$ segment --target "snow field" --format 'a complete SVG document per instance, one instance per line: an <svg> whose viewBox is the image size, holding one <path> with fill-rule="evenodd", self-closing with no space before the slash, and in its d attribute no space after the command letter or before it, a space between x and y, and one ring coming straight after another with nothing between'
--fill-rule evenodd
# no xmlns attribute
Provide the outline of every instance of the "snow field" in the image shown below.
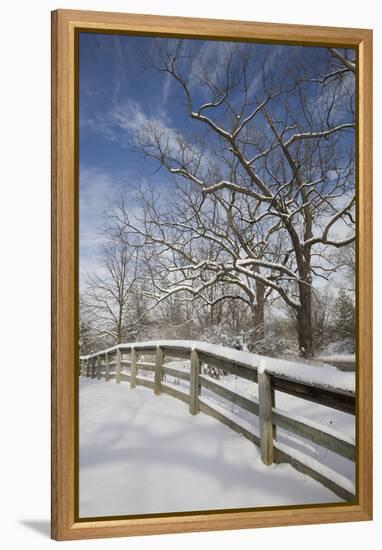
<svg viewBox="0 0 382 550"><path fill-rule="evenodd" d="M336 437L341 437L348 442L355 442L355 416L343 412L280 392L276 391L276 409L281 412L285 412L318 428L322 427L335 433ZM355 471L355 463L319 445L281 428L277 426L277 441L283 445L286 445L298 453L300 458L306 455L304 460L307 464L310 459L317 461L324 467L329 468L347 480L346 487L354 493ZM229 414L232 419L242 424L255 433L259 434L259 421L258 417L212 392L203 388L202 393L203 399L210 401L212 406L221 408L224 414ZM258 399L258 385L252 382L234 375L227 375L213 381L222 385L233 391L250 399ZM186 381L166 377L166 383L188 392L188 385ZM189 369L189 363L185 361L178 361L169 363L174 367L185 370ZM354 376L353 373L345 373Z"/></svg>
<svg viewBox="0 0 382 550"><path fill-rule="evenodd" d="M195 416L190 415L186 404L166 395L155 396L151 390L141 387L131 390L128 384L100 381L80 377L80 405L79 426L80 448L79 497L80 517L142 514L316 503L325 502L337 502L341 499L312 479L297 472L291 466L284 464L267 467L262 464L257 447L243 437L212 418L201 413Z"/></svg>

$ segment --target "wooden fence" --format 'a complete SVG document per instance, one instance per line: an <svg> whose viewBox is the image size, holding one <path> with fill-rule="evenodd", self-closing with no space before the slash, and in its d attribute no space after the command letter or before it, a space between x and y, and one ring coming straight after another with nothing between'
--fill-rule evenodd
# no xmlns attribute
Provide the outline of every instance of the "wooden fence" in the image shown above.
<svg viewBox="0 0 382 550"><path fill-rule="evenodd" d="M282 374L271 373L250 364L241 358L227 359L226 348L221 347L221 352L216 351L217 345L212 352L206 345L196 346L194 342L177 344L175 340L171 343L143 343L123 344L86 356L80 357L79 375L93 378L129 382L131 388L141 385L153 389L155 394L165 393L188 404L189 411L193 416L200 411L213 417L247 438L260 447L263 464L269 465L273 463L288 463L301 472L315 479L346 501L353 501L355 497L352 484L340 475L310 458L277 441L277 426L315 443L341 456L354 462L356 453L355 444L352 439L325 427L294 416L278 409L275 405L275 391L282 392L350 414L355 415L355 394L318 383L307 383ZM227 372L258 384L258 399L250 399L226 387L202 373L202 364L217 367ZM259 434L254 432L219 407L214 407L210 400L203 398L202 388L212 392L224 399L259 417ZM165 358L180 358L190 360L190 370L181 370L165 364ZM164 380L166 375L188 382L187 392L178 389ZM138 376L138 369L154 373L153 378ZM149 362L140 360L141 356L154 358Z"/></svg>
<svg viewBox="0 0 382 550"><path fill-rule="evenodd" d="M355 355L344 355L342 356L321 356L317 357L317 360L330 365L334 366L340 370L344 371L348 371L355 372L356 370L356 366Z"/></svg>

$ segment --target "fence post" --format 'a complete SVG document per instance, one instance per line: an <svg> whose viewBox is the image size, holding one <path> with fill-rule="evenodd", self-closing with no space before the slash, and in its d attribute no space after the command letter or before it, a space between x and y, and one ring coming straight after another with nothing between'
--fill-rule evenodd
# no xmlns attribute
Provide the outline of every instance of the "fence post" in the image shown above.
<svg viewBox="0 0 382 550"><path fill-rule="evenodd" d="M131 361L130 382L130 388L133 389L136 387L136 377L137 371L136 352L133 346L131 349Z"/></svg>
<svg viewBox="0 0 382 550"><path fill-rule="evenodd" d="M162 349L158 346L157 345L156 352L155 370L154 383L154 391L155 395L159 395L161 392L161 377L162 373L163 357L163 353Z"/></svg>
<svg viewBox="0 0 382 550"><path fill-rule="evenodd" d="M191 349L191 361L190 384L190 389L189 410L190 414L195 415L199 412L199 384L200 362L199 355L195 349Z"/></svg>
<svg viewBox="0 0 382 550"><path fill-rule="evenodd" d="M105 355L105 380L108 381L110 380L110 360L108 352L106 352Z"/></svg>
<svg viewBox="0 0 382 550"><path fill-rule="evenodd" d="M93 357L92 359L91 374L91 378L95 378L96 376L96 357Z"/></svg>
<svg viewBox="0 0 382 550"><path fill-rule="evenodd" d="M119 348L117 348L116 353L116 383L119 384L121 379L121 352Z"/></svg>
<svg viewBox="0 0 382 550"><path fill-rule="evenodd" d="M275 409L276 407L276 393L275 389L274 389L271 384L272 409ZM273 440L277 440L277 428L276 424L272 423Z"/></svg>
<svg viewBox="0 0 382 550"><path fill-rule="evenodd" d="M258 372L259 407L260 432L260 436L261 458L263 463L270 466L273 462L273 437L272 414L272 401L271 378L266 372Z"/></svg>
<svg viewBox="0 0 382 550"><path fill-rule="evenodd" d="M86 377L90 377L90 368L89 359L87 356L86 363Z"/></svg>
<svg viewBox="0 0 382 550"><path fill-rule="evenodd" d="M97 375L97 380L101 379L101 355L98 355L97 360L97 365L96 369Z"/></svg>

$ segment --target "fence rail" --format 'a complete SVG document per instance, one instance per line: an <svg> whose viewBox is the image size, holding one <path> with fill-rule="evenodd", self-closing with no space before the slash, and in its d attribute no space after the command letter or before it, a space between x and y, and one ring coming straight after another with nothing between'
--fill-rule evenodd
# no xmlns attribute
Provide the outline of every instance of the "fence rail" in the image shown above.
<svg viewBox="0 0 382 550"><path fill-rule="evenodd" d="M282 392L350 414L355 414L355 395L353 391L346 391L337 387L328 387L328 383L310 382L288 375L284 372L273 372L261 365L260 356L229 350L227 358L227 348L192 342L160 342L123 344L85 356L80 357L80 375L93 378L129 382L131 388L141 385L153 390L155 394L165 393L188 404L190 413L194 415L200 411L213 417L247 438L260 447L262 461L269 466L274 462L287 462L300 471L314 478L345 500L352 501L355 497L353 488L346 479L327 468L323 468L313 460L277 441L277 426L315 443L351 461L355 461L355 444L353 439L322 426L280 410L275 406L275 391ZM213 366L258 384L258 399L250 399L218 383L202 373L202 365ZM259 433L257 434L238 418L234 418L202 396L203 388L259 417ZM165 363L166 358L180 358L190 360L190 371L178 369ZM188 382L187 393L165 382L165 375ZM138 371L153 373L153 377L138 375ZM151 362L146 360L148 356L154 358Z"/></svg>

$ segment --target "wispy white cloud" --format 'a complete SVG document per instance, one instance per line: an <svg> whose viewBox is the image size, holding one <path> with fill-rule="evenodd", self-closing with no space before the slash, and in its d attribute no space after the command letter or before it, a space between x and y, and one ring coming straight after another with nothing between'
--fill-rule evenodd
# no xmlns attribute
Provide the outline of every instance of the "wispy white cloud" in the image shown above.
<svg viewBox="0 0 382 550"><path fill-rule="evenodd" d="M191 145L182 131L172 125L164 109L160 106L156 106L149 111L143 109L142 105L133 100L129 100L122 103L114 105L105 115L95 120L89 120L88 125L95 131L99 132L108 140L115 142L124 147L134 146L140 143L157 146L159 142L164 151L173 158L177 158L179 154L183 155L183 160L189 160L193 154L201 155L201 151L195 144ZM185 159L184 155L190 155Z"/></svg>
<svg viewBox="0 0 382 550"><path fill-rule="evenodd" d="M111 175L104 172L96 168L88 168L80 167L80 173L79 177L80 183L79 204L80 224L79 231L81 252L85 252L96 247L101 238L101 233L100 228L105 210L109 202L115 194L116 188L116 183Z"/></svg>
<svg viewBox="0 0 382 550"><path fill-rule="evenodd" d="M104 138L117 143L122 146L127 147L132 144L143 131L152 130L167 134L170 140L175 140L178 133L171 125L164 109L160 105L154 106L151 110L145 109L136 101L130 99L119 102L114 102L110 109L95 118L90 118L83 122L83 126L102 134Z"/></svg>
<svg viewBox="0 0 382 550"><path fill-rule="evenodd" d="M129 191L129 174L119 176L97 168L81 166L79 178L80 183L79 198L79 236L80 258L80 268L81 278L89 271L94 271L97 267L97 260L98 248L104 239L102 229L105 219L105 213L110 203L115 199L122 188L128 193ZM136 195L136 188L131 185L131 191L132 195Z"/></svg>
<svg viewBox="0 0 382 550"><path fill-rule="evenodd" d="M185 137L180 130L172 126L165 112L159 107L152 111L151 113L144 110L140 104L134 101L128 101L121 105L115 106L110 113L110 121L111 125L126 131L129 136L129 141L134 144L141 140L145 142L149 141L155 136L167 150L171 156L175 156L179 149L180 144L186 141Z"/></svg>
<svg viewBox="0 0 382 550"><path fill-rule="evenodd" d="M196 91L201 95L210 95L210 92L205 85L206 75L212 85L219 86L219 81L225 73L224 68L229 57L234 51L238 47L236 43L213 41L203 41L197 52L193 51L194 57L190 66L189 79L189 83L190 89ZM185 47L187 48L187 43Z"/></svg>
<svg viewBox="0 0 382 550"><path fill-rule="evenodd" d="M268 50L265 58L263 67L257 71L255 73L248 87L248 97L253 98L260 92L262 92L264 78L264 74L270 73L275 70L275 66L279 63L281 59L288 51L288 47L281 45L273 45L271 49Z"/></svg>
<svg viewBox="0 0 382 550"><path fill-rule="evenodd" d="M162 102L163 108L166 108L169 100L173 81L173 79L171 75L167 73L164 78L163 82L162 97Z"/></svg>

